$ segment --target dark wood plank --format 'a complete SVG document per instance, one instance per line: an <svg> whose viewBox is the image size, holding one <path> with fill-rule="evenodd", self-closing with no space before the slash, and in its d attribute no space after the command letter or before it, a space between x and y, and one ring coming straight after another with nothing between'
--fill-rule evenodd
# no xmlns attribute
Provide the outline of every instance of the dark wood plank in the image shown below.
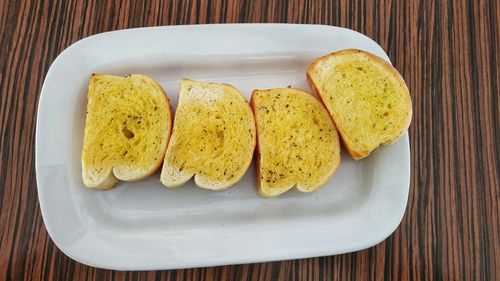
<svg viewBox="0 0 500 281"><path fill-rule="evenodd" d="M255 1L194 0L182 1L13 1L0 0L0 280L151 280L335 280L358 279L394 280L409 279L500 280L500 127L499 101L500 61L500 1L462 1L360 1L297 0L273 2ZM104 31L144 26L226 22L231 23L248 22L318 23L348 27L366 34L381 44L407 82L413 99L414 117L410 132L412 154L411 187L406 215L396 232L378 246L359 252L336 256L267 263L153 272L119 272L97 269L80 264L65 256L52 242L43 224L37 199L34 163L34 142L37 101L44 78L50 65L61 51L81 38Z"/></svg>

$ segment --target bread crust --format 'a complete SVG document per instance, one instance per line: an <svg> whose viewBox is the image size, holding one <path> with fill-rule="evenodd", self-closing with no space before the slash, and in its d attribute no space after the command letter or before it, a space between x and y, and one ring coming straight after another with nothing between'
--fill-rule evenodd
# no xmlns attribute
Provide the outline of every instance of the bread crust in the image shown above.
<svg viewBox="0 0 500 281"><path fill-rule="evenodd" d="M313 90L320 98L325 105L325 101L319 89L320 86L316 84L313 78L314 76L314 70L318 64L327 60L332 56L343 55L363 54L370 58L373 61L384 68L388 72L392 74L400 82L408 96L408 105L406 110L408 113L407 118L398 135L393 136L390 140L381 144L388 145L395 143L409 127L412 117L412 102L409 90L403 78L397 70L390 64L381 58L368 52L357 49L345 49L347 50L342 50L328 54L317 59L308 67L306 74L308 82ZM368 156L376 147L371 150L356 150L349 140L345 130L340 123L335 120L334 113L330 111L330 114L337 128L340 133L342 145L353 159L359 160Z"/></svg>
<svg viewBox="0 0 500 281"><path fill-rule="evenodd" d="M259 93L271 92L278 89L271 89L259 90L257 89L252 91L250 102L250 106L254 114L256 125L256 133L257 139L255 152L257 181L257 189L260 196L264 198L269 198L278 196L294 188L299 191L304 192L312 192L323 186L334 174L340 165L341 160L340 147L338 153L338 158L328 173L324 175L323 180L314 187L309 189L299 182L290 185L278 187L279 188L274 187L275 191L270 193L263 181L260 174L261 161L259 143L258 139L259 135L259 127L257 121L255 98ZM332 118L328 111L318 96L313 95L302 89L296 88L285 88L288 89L297 90L296 91L315 100L326 113L333 125L335 135L337 140L341 140L339 136Z"/></svg>

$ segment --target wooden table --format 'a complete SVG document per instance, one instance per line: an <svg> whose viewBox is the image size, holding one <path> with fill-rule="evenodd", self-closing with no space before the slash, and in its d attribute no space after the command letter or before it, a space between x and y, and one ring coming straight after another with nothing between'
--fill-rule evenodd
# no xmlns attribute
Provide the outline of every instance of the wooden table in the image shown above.
<svg viewBox="0 0 500 281"><path fill-rule="evenodd" d="M499 112L500 50L500 1L388 1L291 1L278 4L261 1L229 2L217 0L161 1L87 1L0 1L0 140L0 280L85 280L150 280L278 280L371 279L386 280L415 279L500 280L500 116ZM387 240L372 248L360 252L335 256L278 262L170 271L142 272L116 272L89 267L69 259L52 242L43 224L37 199L34 162L34 146L37 103L43 80L52 62L61 51L81 38L105 31L144 26L207 23L235 23L239 22L317 23L347 27L361 32L373 38L383 47L408 84L413 100L414 120L409 130L412 151L411 186L406 214L399 228Z"/></svg>

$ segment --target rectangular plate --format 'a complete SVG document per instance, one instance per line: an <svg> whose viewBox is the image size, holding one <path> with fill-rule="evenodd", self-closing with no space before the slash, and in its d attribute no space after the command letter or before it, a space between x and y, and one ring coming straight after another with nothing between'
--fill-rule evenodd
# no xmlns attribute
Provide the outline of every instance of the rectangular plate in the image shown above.
<svg viewBox="0 0 500 281"><path fill-rule="evenodd" d="M80 158L83 138L88 80L93 71L121 75L136 73L149 75L163 86L175 108L178 98L179 80L184 77L198 80L231 83L249 99L252 89L294 86L310 91L305 74L307 67L316 58L340 49L355 48L371 52L388 61L388 57L379 45L369 38L352 30L330 26L271 24L235 24L156 27L124 30L100 34L80 40L61 53L53 63L45 79L39 103L36 136L36 168L39 199L44 222L51 237L63 252L77 261L97 267L124 270L170 269L291 259L344 253L363 249L379 243L392 233L400 222L404 213L408 197L410 154L407 132L395 145L380 148L365 160L355 161L344 155L339 169L325 187L311 194L290 191L275 199L262 199L257 195L255 171L253 164L239 184L226 191L213 192L196 188L191 181L181 189L169 190L160 185L158 173L143 181L132 183L121 183L114 189L105 192L83 187Z"/></svg>

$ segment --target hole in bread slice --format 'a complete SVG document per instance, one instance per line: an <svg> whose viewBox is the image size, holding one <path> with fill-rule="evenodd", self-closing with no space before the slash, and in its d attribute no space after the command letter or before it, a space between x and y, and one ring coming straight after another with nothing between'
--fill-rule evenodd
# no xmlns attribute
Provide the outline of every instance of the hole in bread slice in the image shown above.
<svg viewBox="0 0 500 281"><path fill-rule="evenodd" d="M133 138L134 137L134 133L126 127L122 129L122 132L125 137L129 139Z"/></svg>

